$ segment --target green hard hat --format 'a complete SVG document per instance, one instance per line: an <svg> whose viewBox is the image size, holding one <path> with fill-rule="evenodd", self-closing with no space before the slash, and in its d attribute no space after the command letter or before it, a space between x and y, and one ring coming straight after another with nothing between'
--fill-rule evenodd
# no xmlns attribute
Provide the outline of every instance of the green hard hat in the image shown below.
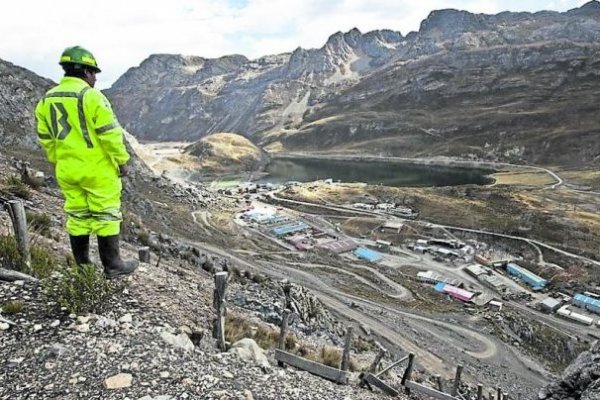
<svg viewBox="0 0 600 400"><path fill-rule="evenodd" d="M62 54L60 60L59 65L72 64L77 64L89 67L99 73L102 71L98 68L97 63L95 58L91 52L79 46L74 46L65 49Z"/></svg>

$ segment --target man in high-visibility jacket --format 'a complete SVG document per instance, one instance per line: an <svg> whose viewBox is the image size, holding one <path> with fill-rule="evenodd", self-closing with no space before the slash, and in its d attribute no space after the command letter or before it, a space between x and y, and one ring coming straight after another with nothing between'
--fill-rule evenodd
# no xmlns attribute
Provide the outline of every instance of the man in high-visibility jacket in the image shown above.
<svg viewBox="0 0 600 400"><path fill-rule="evenodd" d="M48 91L36 106L37 132L39 141L49 161L54 164L57 181L65 197L64 208L68 216L66 226L75 260L78 265L89 264L89 234L97 235L99 252L106 276L111 278L132 273L137 267L137 261L122 261L119 250L119 238L122 215L120 210L122 185L120 177L127 173L127 163L130 157L124 144L124 130L119 124L106 97L94 87L96 80L95 76L100 70L92 53L81 47L77 46L65 49L59 62L66 74L59 84Z"/></svg>

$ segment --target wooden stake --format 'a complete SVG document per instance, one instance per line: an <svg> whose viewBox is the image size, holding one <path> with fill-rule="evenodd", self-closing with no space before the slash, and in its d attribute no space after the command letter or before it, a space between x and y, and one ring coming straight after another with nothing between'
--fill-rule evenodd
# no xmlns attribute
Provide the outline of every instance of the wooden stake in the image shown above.
<svg viewBox="0 0 600 400"><path fill-rule="evenodd" d="M281 324L280 329L280 333L278 343L278 348L285 351L285 344L286 332L288 324L289 314L290 316L290 310L286 309L283 312ZM280 367L284 367L284 363L280 361L278 361L278 366Z"/></svg>
<svg viewBox="0 0 600 400"><path fill-rule="evenodd" d="M478 384L477 387L477 400L483 400L483 386L482 384Z"/></svg>
<svg viewBox="0 0 600 400"><path fill-rule="evenodd" d="M283 289L284 294L285 298L284 309L291 309L291 291L292 287L291 283L285 283Z"/></svg>
<svg viewBox="0 0 600 400"><path fill-rule="evenodd" d="M28 268L31 268L31 259L29 247L29 236L27 228L27 220L24 206L22 202L18 200L10 200L8 203L8 210L13 226L18 247L19 252Z"/></svg>
<svg viewBox="0 0 600 400"><path fill-rule="evenodd" d="M349 367L350 357L350 353L353 335L353 327L351 326L347 328L345 344L342 356L341 365L340 369L343 371L347 371Z"/></svg>
<svg viewBox="0 0 600 400"><path fill-rule="evenodd" d="M408 357L408 364L404 372L401 382L402 386L406 386L407 381L409 381L411 377L414 361L415 355L411 352Z"/></svg>
<svg viewBox="0 0 600 400"><path fill-rule="evenodd" d="M218 340L218 346L221 351L226 351L225 332L226 307L225 300L225 294L227 282L227 272L219 272L214 275L215 285L213 300L213 306L216 312L216 317L213 324L213 336Z"/></svg>
<svg viewBox="0 0 600 400"><path fill-rule="evenodd" d="M139 260L140 262L145 263L150 263L150 248L148 247L140 247L138 250Z"/></svg>
<svg viewBox="0 0 600 400"><path fill-rule="evenodd" d="M378 366L383 358L387 352L387 348L386 350L380 343L376 342L375 341L375 345L379 348L379 351L377 355L369 367L367 371L370 373L376 374Z"/></svg>
<svg viewBox="0 0 600 400"><path fill-rule="evenodd" d="M435 374L436 384L437 382L438 391L443 392L443 386L442 382L441 375L437 374L436 376Z"/></svg>
<svg viewBox="0 0 600 400"><path fill-rule="evenodd" d="M453 388L451 394L452 396L456 396L458 393L458 389L460 384L463 367L462 365L458 365L456 371Z"/></svg>
<svg viewBox="0 0 600 400"><path fill-rule="evenodd" d="M497 395L496 400L502 400L502 391L500 387L497 387Z"/></svg>

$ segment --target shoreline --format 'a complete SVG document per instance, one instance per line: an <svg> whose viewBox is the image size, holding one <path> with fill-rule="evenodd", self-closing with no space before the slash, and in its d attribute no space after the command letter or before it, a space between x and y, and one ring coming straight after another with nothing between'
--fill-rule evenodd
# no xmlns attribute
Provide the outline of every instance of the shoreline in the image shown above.
<svg viewBox="0 0 600 400"><path fill-rule="evenodd" d="M492 169L495 173L499 167L510 168L530 168L537 169L541 167L514 164L499 162L471 160L460 160L443 157L423 158L415 158L391 156L364 155L360 155L333 153L323 154L315 153L269 153L269 157L273 159L324 159L344 161L384 162L400 163L404 163L422 165L433 165L453 167L464 167L471 168Z"/></svg>

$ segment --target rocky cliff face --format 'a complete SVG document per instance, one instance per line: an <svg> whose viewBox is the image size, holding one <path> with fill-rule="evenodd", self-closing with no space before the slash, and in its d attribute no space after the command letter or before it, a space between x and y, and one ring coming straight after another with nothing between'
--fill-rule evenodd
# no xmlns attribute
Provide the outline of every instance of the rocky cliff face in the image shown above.
<svg viewBox="0 0 600 400"><path fill-rule="evenodd" d="M241 133L272 151L315 151L358 152L402 156L422 156L441 155L520 162L559 163L600 162L600 145L597 139L600 116L595 105L600 89L600 3L594 1L563 14L558 12L478 14L454 10L433 11L422 23L419 31L403 36L398 32L384 30L362 33L357 30L332 35L322 49L299 49L290 53L250 60L238 55L212 59L156 54L122 76L108 92L125 124L134 135L147 140L195 140L210 133L223 131Z"/></svg>
<svg viewBox="0 0 600 400"><path fill-rule="evenodd" d="M539 395L539 399L552 400L594 400L600 398L600 342L596 342L589 351L582 353L563 373L560 380L552 383L540 391Z"/></svg>
<svg viewBox="0 0 600 400"><path fill-rule="evenodd" d="M3 147L8 146L22 146L28 149L37 148L34 112L37 102L52 85L52 81L41 77L27 70L0 59L0 138Z"/></svg>

